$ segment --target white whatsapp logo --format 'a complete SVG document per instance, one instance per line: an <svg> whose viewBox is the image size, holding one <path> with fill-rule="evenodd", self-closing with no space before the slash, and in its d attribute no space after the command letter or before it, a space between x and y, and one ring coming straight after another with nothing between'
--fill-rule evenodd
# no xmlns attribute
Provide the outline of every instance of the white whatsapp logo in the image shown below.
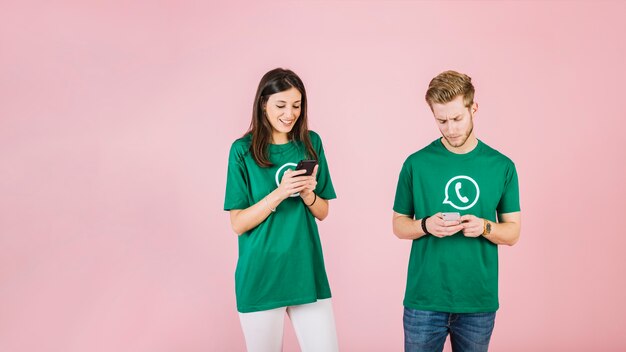
<svg viewBox="0 0 626 352"><path fill-rule="evenodd" d="M459 210L465 210L470 208L474 206L477 202L479 198L480 192L479 186L475 180L468 176L461 175L451 178L447 183L445 189L445 198L442 204L449 204L453 207ZM469 205L470 199L463 194L469 194L462 191L464 184L469 184L460 180L464 180L462 179L468 180L474 185L476 193L475 198ZM460 204L456 204L450 200L449 192L451 184L454 184L454 192Z"/></svg>
<svg viewBox="0 0 626 352"><path fill-rule="evenodd" d="M296 166L297 168L297 164L295 163L286 163L280 167L277 171L275 175L275 177L277 188L280 184L280 181L282 177L282 175L281 171L286 168L292 165L294 170ZM290 197L295 197L299 196L299 193L293 193L295 194L291 194Z"/></svg>

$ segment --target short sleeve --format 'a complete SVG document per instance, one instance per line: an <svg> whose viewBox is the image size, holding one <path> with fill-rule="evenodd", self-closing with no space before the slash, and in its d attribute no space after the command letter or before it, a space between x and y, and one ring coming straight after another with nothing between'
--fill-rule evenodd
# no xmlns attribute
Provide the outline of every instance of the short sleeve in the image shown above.
<svg viewBox="0 0 626 352"><path fill-rule="evenodd" d="M513 162L510 163L506 170L505 175L505 182L502 196L498 204L497 209L498 214L504 214L509 213L516 212L520 211L519 191L518 178L516 168Z"/></svg>
<svg viewBox="0 0 626 352"><path fill-rule="evenodd" d="M249 186L249 182L243 158L246 152L245 147L236 141L231 147L229 155L226 186L224 208L226 211L234 209L247 209L250 205L248 194Z"/></svg>
<svg viewBox="0 0 626 352"><path fill-rule="evenodd" d="M317 185L315 189L315 193L320 197L324 199L333 199L337 198L331 178L328 165L325 154L321 139L317 133L310 131L311 140L312 144L316 151L318 155L318 164L317 181Z"/></svg>
<svg viewBox="0 0 626 352"><path fill-rule="evenodd" d="M393 209L397 213L413 217L415 212L413 200L413 179L412 170L408 159L403 165L400 173L397 185Z"/></svg>

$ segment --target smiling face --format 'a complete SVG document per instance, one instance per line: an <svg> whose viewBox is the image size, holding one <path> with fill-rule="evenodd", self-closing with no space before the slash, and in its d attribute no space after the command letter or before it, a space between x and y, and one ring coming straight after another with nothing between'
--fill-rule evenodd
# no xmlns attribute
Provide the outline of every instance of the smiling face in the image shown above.
<svg viewBox="0 0 626 352"><path fill-rule="evenodd" d="M302 99L300 91L293 87L287 90L270 95L264 107L266 117L272 127L272 142L275 144L283 144L288 142L288 134L293 128L301 114L301 103Z"/></svg>
<svg viewBox="0 0 626 352"><path fill-rule="evenodd" d="M475 140L473 132L473 119L474 115L477 110L477 104L473 103L468 107L461 94L449 102L443 104L435 103L432 104L432 110L439 129L444 139L442 141L447 148L452 151L464 152L467 148L472 148Z"/></svg>

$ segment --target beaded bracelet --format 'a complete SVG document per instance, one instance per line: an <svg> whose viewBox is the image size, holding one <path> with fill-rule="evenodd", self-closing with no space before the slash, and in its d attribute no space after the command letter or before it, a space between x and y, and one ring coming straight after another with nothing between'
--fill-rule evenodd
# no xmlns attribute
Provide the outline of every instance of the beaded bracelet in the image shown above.
<svg viewBox="0 0 626 352"><path fill-rule="evenodd" d="M429 233L426 227L426 220L431 216L427 216L423 218L421 222L421 227L423 231L426 235L431 235L430 231Z"/></svg>

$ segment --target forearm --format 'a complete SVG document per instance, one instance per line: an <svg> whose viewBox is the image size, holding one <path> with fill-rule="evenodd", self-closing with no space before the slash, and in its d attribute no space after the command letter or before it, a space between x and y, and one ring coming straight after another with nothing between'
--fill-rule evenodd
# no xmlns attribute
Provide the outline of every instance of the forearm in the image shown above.
<svg viewBox="0 0 626 352"><path fill-rule="evenodd" d="M395 213L393 219L393 231L396 236L401 239L405 239L412 240L417 239L425 235L424 231L422 230L421 223L422 219L415 220L406 216Z"/></svg>
<svg viewBox="0 0 626 352"><path fill-rule="evenodd" d="M507 245L511 246L515 244L518 240L520 235L520 224L515 222L504 222L498 223L490 222L492 227L489 235L482 235L487 239L492 242L499 245Z"/></svg>
<svg viewBox="0 0 626 352"><path fill-rule="evenodd" d="M241 210L231 210L230 214L231 220L231 225L234 231L239 235L240 235L254 228L264 221L272 212L284 199L281 198L275 190L269 194L263 199L248 208Z"/></svg>
<svg viewBox="0 0 626 352"><path fill-rule="evenodd" d="M327 217L329 209L329 202L325 199L321 198L312 192L307 195L307 196L302 198L302 200L307 207L311 212L314 217L321 221Z"/></svg>

